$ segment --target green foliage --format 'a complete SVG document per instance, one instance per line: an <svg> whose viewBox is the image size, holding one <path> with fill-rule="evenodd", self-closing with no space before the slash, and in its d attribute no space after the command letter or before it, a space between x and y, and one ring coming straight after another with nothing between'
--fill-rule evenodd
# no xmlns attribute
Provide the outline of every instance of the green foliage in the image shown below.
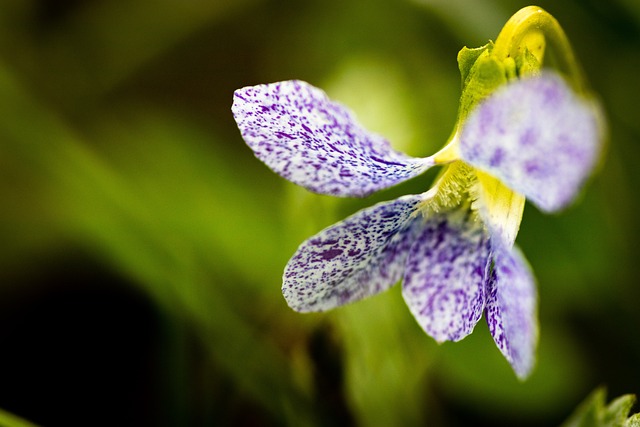
<svg viewBox="0 0 640 427"><path fill-rule="evenodd" d="M593 392L576 410L562 427L636 427L640 425L640 413L629 417L629 413L633 406L636 400L635 395L624 395L614 400L607 405L606 402L606 392L602 387Z"/></svg>
<svg viewBox="0 0 640 427"><path fill-rule="evenodd" d="M36 425L29 422L21 418L0 409L0 427L37 427Z"/></svg>
<svg viewBox="0 0 640 427"><path fill-rule="evenodd" d="M398 288L379 297L365 301L361 304L340 309L337 318L345 352L346 384L349 400L358 419L363 425L374 426L403 425L423 425L435 416L425 409L428 397L423 395L426 374L433 362L433 344L420 339L422 332L411 317L406 315L406 307L402 300Z"/></svg>
<svg viewBox="0 0 640 427"><path fill-rule="evenodd" d="M478 48L473 48L463 47L459 52L457 58L458 66L460 73L461 77L462 89L464 90L469 80L471 71L478 58L491 46L488 44Z"/></svg>
<svg viewBox="0 0 640 427"><path fill-rule="evenodd" d="M467 116L473 107L491 93L498 87L504 84L509 79L507 68L503 62L491 55L491 46L489 45L476 59L470 68L464 82L463 91L460 100L459 121L462 122ZM468 67L469 56L465 55L461 58L466 62L459 67L463 70L463 76Z"/></svg>

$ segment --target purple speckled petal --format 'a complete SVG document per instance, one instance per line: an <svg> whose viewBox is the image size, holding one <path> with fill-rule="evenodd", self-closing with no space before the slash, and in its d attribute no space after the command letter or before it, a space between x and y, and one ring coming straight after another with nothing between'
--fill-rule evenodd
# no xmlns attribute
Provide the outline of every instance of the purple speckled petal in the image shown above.
<svg viewBox="0 0 640 427"><path fill-rule="evenodd" d="M498 347L519 377L523 379L527 377L531 371L535 362L535 353L538 337L537 310L537 295L533 275L525 259L516 246L510 249L498 240L494 240L492 244L492 252L494 259L494 265L487 289L486 319L492 336Z"/></svg>
<svg viewBox="0 0 640 427"><path fill-rule="evenodd" d="M416 228L420 225L420 218L416 219L417 209L424 195L408 195L389 202L384 202L358 212L344 220L326 229L302 243L285 268L282 290L284 296L290 307L297 311L306 312L328 310L383 291L395 284L401 277L408 251L414 237Z"/></svg>
<svg viewBox="0 0 640 427"><path fill-rule="evenodd" d="M434 164L432 158L416 159L393 150L387 140L362 128L348 109L330 100L323 91L301 81L285 81L277 83L242 88L235 92L232 111L243 138L258 158L283 177L316 193L338 196L365 196L418 175Z"/></svg>
<svg viewBox="0 0 640 427"><path fill-rule="evenodd" d="M469 116L460 136L460 156L468 163L497 177L513 190L523 194L544 211L557 211L571 202L594 167L601 149L601 135L599 111L594 103L578 97L560 77L550 72L545 72L539 76L524 78L508 84L498 90L478 106Z"/></svg>
<svg viewBox="0 0 640 427"><path fill-rule="evenodd" d="M481 224L465 210L458 210L434 215L428 219L410 250L403 285L403 296L410 310L422 328L438 342L450 341L458 341L471 333L482 315L485 303L485 284L487 277L489 261L489 239Z"/></svg>

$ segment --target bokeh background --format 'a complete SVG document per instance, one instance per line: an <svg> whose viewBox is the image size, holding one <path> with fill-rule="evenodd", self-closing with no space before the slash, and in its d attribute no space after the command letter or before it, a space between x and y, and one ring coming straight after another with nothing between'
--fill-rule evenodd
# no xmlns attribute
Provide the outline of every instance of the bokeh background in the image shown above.
<svg viewBox="0 0 640 427"><path fill-rule="evenodd" d="M478 47L495 38L509 16L528 3L520 1L480 0L1 0L0 5L0 409L46 426L364 426L559 425L596 386L606 385L610 396L640 392L639 228L640 144L640 2L633 0L577 0L537 2L560 21L609 117L610 143L606 160L577 204L559 215L548 216L527 205L518 242L533 266L539 285L541 333L537 367L528 381L519 382L489 336L484 321L461 343L438 345L421 331L404 305L398 287L363 302L322 314L296 314L287 307L280 291L282 269L301 240L364 206L427 189L436 171L363 200L340 200L310 194L273 174L253 156L240 137L230 111L234 88L293 78L309 81L352 108L367 127L388 137L397 148L415 156L432 154L447 138L454 122L461 85L455 57L461 46Z"/></svg>

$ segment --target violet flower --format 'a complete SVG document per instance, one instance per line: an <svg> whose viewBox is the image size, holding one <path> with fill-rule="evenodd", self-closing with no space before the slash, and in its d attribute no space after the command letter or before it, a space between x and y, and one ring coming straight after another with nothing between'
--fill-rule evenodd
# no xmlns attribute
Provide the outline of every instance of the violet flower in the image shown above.
<svg viewBox="0 0 640 427"><path fill-rule="evenodd" d="M289 81L243 88L235 92L232 110L242 136L256 156L281 176L318 194L362 197L416 176L436 165L447 165L432 188L424 193L404 196L360 211L303 242L284 269L282 292L289 306L299 312L324 311L382 292L402 279L402 294L411 312L425 332L439 342L460 340L471 333L484 312L495 343L521 379L528 375L534 364L538 335L536 287L531 270L514 242L521 221L525 197L543 211L556 212L574 200L597 161L602 139L602 123L597 105L578 94L559 74L539 70L538 57L523 49L524 60L510 73L508 60L501 61L491 92L485 95L478 87L491 87L485 82L477 84L495 60L499 46L490 44L480 50L460 52L472 56L472 66L461 66L464 84L459 119L452 137L441 151L427 158L414 158L393 150L387 140L362 128L348 109L328 99L323 91L301 81Z"/></svg>

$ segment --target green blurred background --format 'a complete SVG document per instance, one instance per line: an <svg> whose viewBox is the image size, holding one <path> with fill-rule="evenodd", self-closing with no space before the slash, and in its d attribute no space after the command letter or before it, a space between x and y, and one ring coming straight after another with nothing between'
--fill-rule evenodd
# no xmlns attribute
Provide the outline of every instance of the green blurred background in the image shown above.
<svg viewBox="0 0 640 427"><path fill-rule="evenodd" d="M524 426L559 425L595 386L606 385L611 396L640 392L640 318L638 201L640 141L640 3L636 0L539 1L564 27L609 118L610 144L606 161L577 204L560 215L547 216L528 205L518 241L532 265L539 283L541 332L538 365L529 380L520 383L491 340L483 320L464 342L439 346L421 331L404 305L398 287L374 298L324 314L296 314L287 307L280 291L282 269L299 243L314 232L367 205L427 189L436 172L363 200L340 200L310 194L273 174L253 156L240 137L230 111L234 88L292 78L305 79L351 107L367 127L388 137L397 148L415 156L431 154L442 145L453 127L461 85L455 57L461 46L478 47L495 37L510 15L529 3L503 0L313 0L309 1L239 0L1 0L0 5L0 408L46 426L238 426L459 425Z"/></svg>

